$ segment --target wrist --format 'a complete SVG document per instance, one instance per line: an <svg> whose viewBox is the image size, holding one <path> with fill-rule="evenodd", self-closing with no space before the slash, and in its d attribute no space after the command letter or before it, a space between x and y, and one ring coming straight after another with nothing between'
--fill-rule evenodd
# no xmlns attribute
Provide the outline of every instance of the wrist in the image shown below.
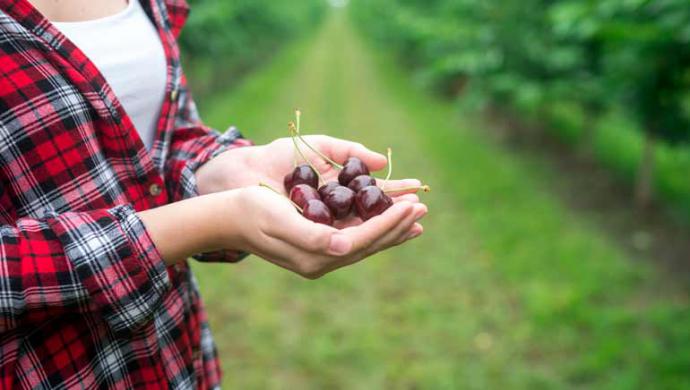
<svg viewBox="0 0 690 390"><path fill-rule="evenodd" d="M221 185L218 180L214 174L214 165L213 160L209 160L198 168L195 173L195 177L198 195L205 195L213 193L218 192Z"/></svg>
<svg viewBox="0 0 690 390"><path fill-rule="evenodd" d="M241 227L241 221L243 221L242 210L242 189L223 191L203 196L208 199L208 207L203 208L206 213L203 217L205 227L208 231L205 235L209 240L205 243L210 250L219 250L224 249L243 250L243 236Z"/></svg>
<svg viewBox="0 0 690 390"><path fill-rule="evenodd" d="M166 264L171 265L181 261L195 254L223 249L234 249L233 245L239 235L234 232L238 227L236 216L229 215L228 205L232 205L234 197L232 190L188 199L137 213L146 227L149 234Z"/></svg>

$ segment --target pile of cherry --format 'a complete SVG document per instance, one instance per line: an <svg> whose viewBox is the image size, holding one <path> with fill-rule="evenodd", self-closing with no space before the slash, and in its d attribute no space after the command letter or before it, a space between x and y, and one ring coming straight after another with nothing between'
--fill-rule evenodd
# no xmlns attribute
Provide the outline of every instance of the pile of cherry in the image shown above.
<svg viewBox="0 0 690 390"><path fill-rule="evenodd" d="M346 218L354 212L364 221L382 213L393 204L392 199L376 186L376 179L370 175L369 169L358 157L350 157L344 164L337 181L330 182L318 187L319 177L311 166L307 164L299 165L285 177L284 182L285 189L289 194L290 200L301 209L304 217L318 223L332 225L337 220Z"/></svg>
<svg viewBox="0 0 690 390"><path fill-rule="evenodd" d="M381 214L393 205L393 200L382 189L377 186L376 179L370 175L370 170L362 160L356 157L351 157L342 165L336 163L313 147L303 138L299 132L300 111L296 111L297 125L290 121L289 125L290 133L296 151L306 163L298 165L284 177L284 187L295 207L299 209L304 217L314 222L329 225L333 225L335 221L347 218L353 215L359 216L363 220L367 220ZM321 176L301 151L297 141L299 140L336 169L340 169L337 181L329 182L320 186ZM391 161L391 152L389 148L388 153L388 174L386 181L390 178L392 168ZM413 189L429 190L428 186L420 186ZM395 192L404 191L409 189L399 189Z"/></svg>

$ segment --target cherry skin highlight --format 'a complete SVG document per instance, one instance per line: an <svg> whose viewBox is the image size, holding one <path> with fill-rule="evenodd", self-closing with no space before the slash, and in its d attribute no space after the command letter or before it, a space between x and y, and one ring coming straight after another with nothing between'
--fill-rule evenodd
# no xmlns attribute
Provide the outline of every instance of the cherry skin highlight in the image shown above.
<svg viewBox="0 0 690 390"><path fill-rule="evenodd" d="M356 177L362 175L369 175L370 173L369 169L362 161L362 160L356 157L351 157L346 160L340 173L339 172L338 180L341 185L346 186Z"/></svg>
<svg viewBox="0 0 690 390"><path fill-rule="evenodd" d="M333 216L328 206L320 200L312 199L307 202L303 209L303 216L308 219L314 222L332 226L334 222Z"/></svg>
<svg viewBox="0 0 690 390"><path fill-rule="evenodd" d="M366 175L361 175L356 177L349 183L348 187L356 193L362 189L368 186L376 186L376 181L374 177Z"/></svg>
<svg viewBox="0 0 690 390"><path fill-rule="evenodd" d="M322 199L325 199L327 195L337 187L341 185L337 182L330 182L318 188L318 192Z"/></svg>
<svg viewBox="0 0 690 390"><path fill-rule="evenodd" d="M327 205L337 220L347 217L351 213L355 196L355 192L348 188L343 186L338 186L329 193L323 198L323 202Z"/></svg>
<svg viewBox="0 0 690 390"><path fill-rule="evenodd" d="M310 186L316 189L318 186L318 176L314 170L307 164L302 164L294 168L292 172L285 176L284 181L285 190L289 193L293 187L299 184L305 184Z"/></svg>
<svg viewBox="0 0 690 390"><path fill-rule="evenodd" d="M304 208L306 204L309 200L322 200L317 190L310 186L305 184L298 184L293 187L290 192L289 197L293 202L301 208Z"/></svg>
<svg viewBox="0 0 690 390"><path fill-rule="evenodd" d="M365 221L376 216L381 214L386 210L393 205L393 200L379 188L375 186L367 186L358 192L355 197L355 207L358 215Z"/></svg>

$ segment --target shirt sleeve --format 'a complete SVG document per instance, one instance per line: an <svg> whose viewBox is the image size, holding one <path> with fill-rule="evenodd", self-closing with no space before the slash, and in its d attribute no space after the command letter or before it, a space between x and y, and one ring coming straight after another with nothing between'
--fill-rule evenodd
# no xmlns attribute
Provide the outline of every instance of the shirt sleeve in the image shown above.
<svg viewBox="0 0 690 390"><path fill-rule="evenodd" d="M178 106L170 149L166 159L165 168L165 182L172 202L198 196L195 172L203 164L225 151L235 148L252 145L252 142L244 138L236 127L230 127L223 133L204 125L200 119L196 105L187 87L186 81L183 76L178 98ZM225 250L195 255L194 258L200 261L213 262L237 262L243 259L248 254L236 251Z"/></svg>
<svg viewBox="0 0 690 390"><path fill-rule="evenodd" d="M13 225L0 226L0 333L37 323L67 312L99 312L115 332L131 331L148 322L170 288L169 278L165 265L142 223L131 206L124 205L113 208L86 212L49 213L40 219L22 218Z"/></svg>
<svg viewBox="0 0 690 390"><path fill-rule="evenodd" d="M196 169L211 159L229 149L252 145L251 141L244 139L237 128L231 127L222 133L203 124L199 117L196 105L183 80L179 94L178 107L168 155L166 160L165 171L167 187L172 201L178 201L198 195L195 174Z"/></svg>

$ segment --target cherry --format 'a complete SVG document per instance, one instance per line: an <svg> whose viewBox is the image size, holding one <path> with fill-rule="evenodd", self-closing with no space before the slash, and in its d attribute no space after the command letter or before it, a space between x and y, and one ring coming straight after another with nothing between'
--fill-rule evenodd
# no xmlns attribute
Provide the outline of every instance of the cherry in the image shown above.
<svg viewBox="0 0 690 390"><path fill-rule="evenodd" d="M336 219L341 219L346 217L351 213L355 196L355 192L349 188L341 186L337 186L323 198L323 202L329 207Z"/></svg>
<svg viewBox="0 0 690 390"><path fill-rule="evenodd" d="M327 195L337 187L341 185L337 182L330 182L318 188L318 192L322 199L325 199Z"/></svg>
<svg viewBox="0 0 690 390"><path fill-rule="evenodd" d="M298 184L293 187L290 192L289 197L295 204L301 208L304 208L307 202L314 199L321 200L321 198L317 190L310 186L305 184Z"/></svg>
<svg viewBox="0 0 690 390"><path fill-rule="evenodd" d="M362 161L362 160L356 157L349 157L343 166L343 168L339 174L338 179L339 183L344 186L348 186L351 181L358 176L371 174L368 168Z"/></svg>
<svg viewBox="0 0 690 390"><path fill-rule="evenodd" d="M284 181L285 190L289 193L293 187L299 184L305 184L310 186L316 189L318 186L318 176L316 172L312 169L310 165L306 164L302 164L294 168L292 172L285 176Z"/></svg>
<svg viewBox="0 0 690 390"><path fill-rule="evenodd" d="M332 226L334 221L333 215L327 205L320 200L312 199L307 202L303 209L303 216L308 219L314 222Z"/></svg>
<svg viewBox="0 0 690 390"><path fill-rule="evenodd" d="M369 186L376 186L376 181L374 177L366 175L360 175L351 180L348 187L356 193L360 191L363 188Z"/></svg>
<svg viewBox="0 0 690 390"><path fill-rule="evenodd" d="M382 213L390 207L391 207L393 203L392 199L379 188L375 186L367 186L358 192L355 197L355 207L358 214L365 221Z"/></svg>

